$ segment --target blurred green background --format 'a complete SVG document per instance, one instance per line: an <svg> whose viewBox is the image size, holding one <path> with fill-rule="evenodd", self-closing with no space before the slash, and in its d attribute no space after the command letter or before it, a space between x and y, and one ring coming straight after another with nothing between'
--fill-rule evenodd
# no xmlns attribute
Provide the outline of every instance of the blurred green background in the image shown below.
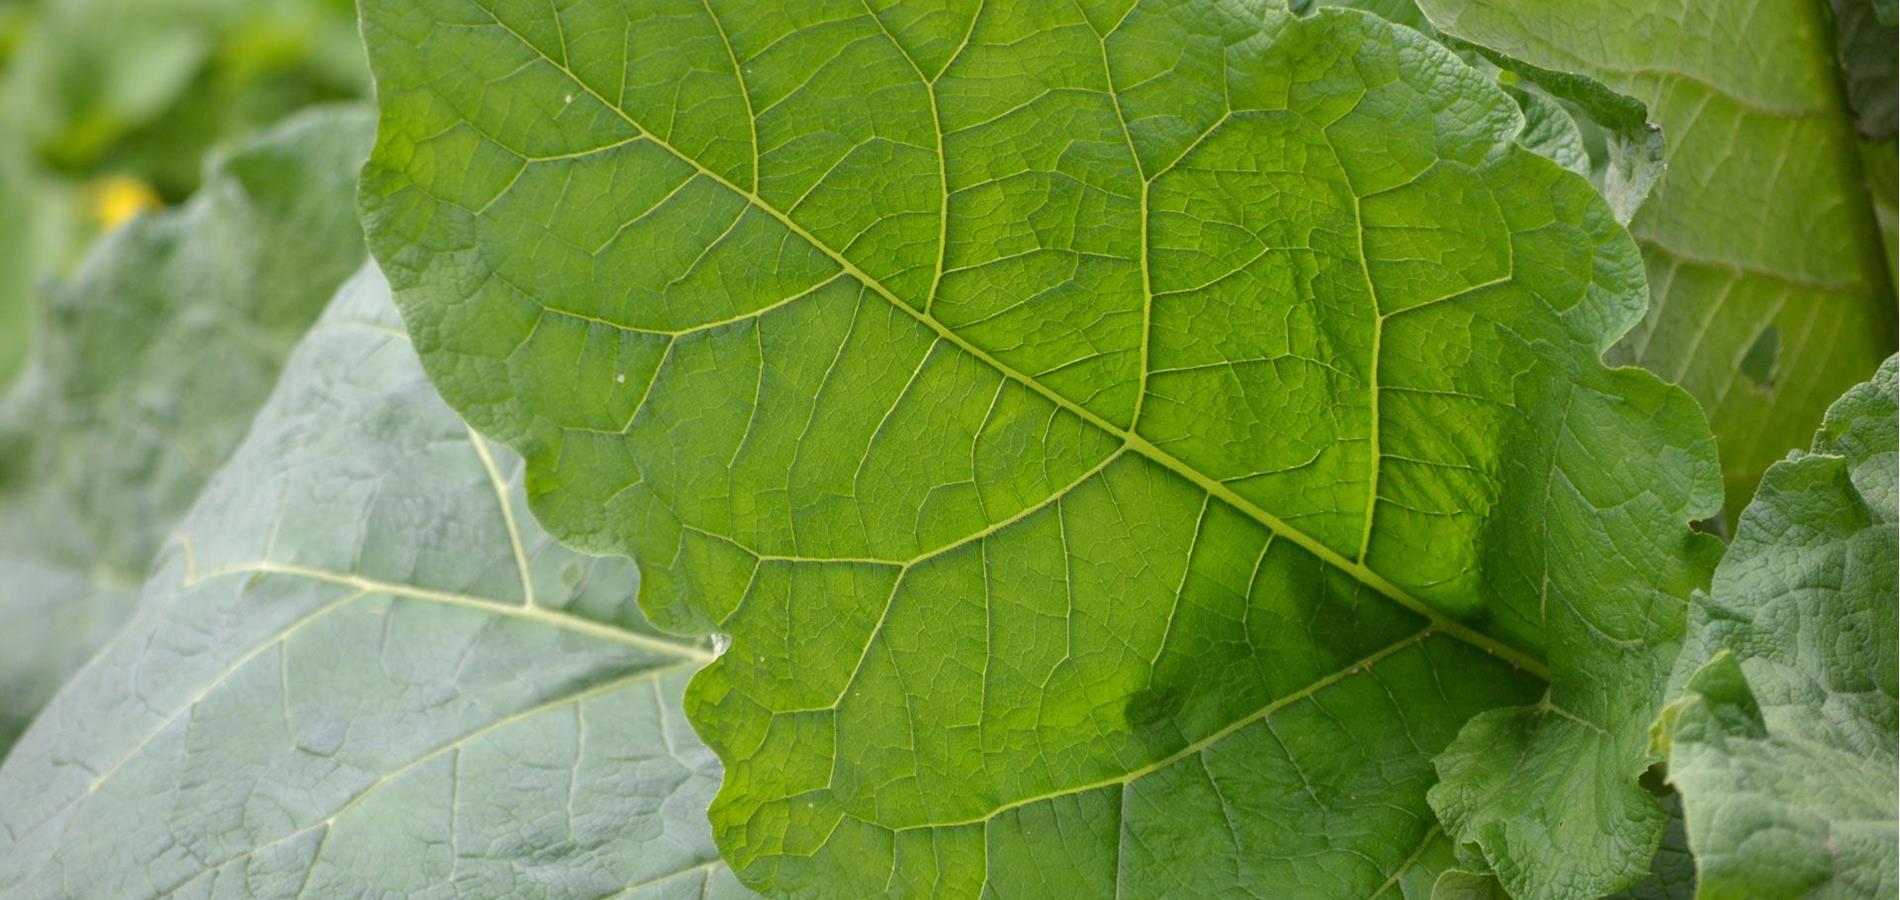
<svg viewBox="0 0 1900 900"><path fill-rule="evenodd" d="M0 370L0 385L18 373L32 337L36 292L51 279L67 277L96 239L143 211L177 205L193 193L207 167L244 139L306 107L361 97L369 86L352 0L0 0L0 211Z"/></svg>

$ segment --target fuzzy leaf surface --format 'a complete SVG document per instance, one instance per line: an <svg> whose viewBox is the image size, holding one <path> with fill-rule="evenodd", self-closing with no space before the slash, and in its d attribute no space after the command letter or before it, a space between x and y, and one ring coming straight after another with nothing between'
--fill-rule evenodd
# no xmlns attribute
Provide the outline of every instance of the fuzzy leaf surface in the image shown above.
<svg viewBox="0 0 1900 900"><path fill-rule="evenodd" d="M1770 468L1706 594L1691 609L1689 636L1675 672L1685 691L1658 722L1658 742L1668 749L1669 778L1682 794L1690 846L1697 860L1701 897L1885 897L1896 891L1897 804L1896 704L1900 550L1896 541L1896 364L1889 358L1872 382L1854 387L1831 408L1812 448Z"/></svg>

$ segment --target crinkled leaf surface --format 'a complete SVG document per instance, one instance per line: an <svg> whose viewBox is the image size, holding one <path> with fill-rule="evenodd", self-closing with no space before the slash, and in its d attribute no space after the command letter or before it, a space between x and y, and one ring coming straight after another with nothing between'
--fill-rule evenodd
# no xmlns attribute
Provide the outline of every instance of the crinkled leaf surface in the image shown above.
<svg viewBox="0 0 1900 900"><path fill-rule="evenodd" d="M1319 5L1362 9L1437 38L1468 61L1482 68L1498 68L1510 94L1518 101L1527 121L1519 142L1573 170L1590 174L1621 222L1626 222L1647 196L1663 168L1663 143L1660 130L1650 123L1643 103L1611 90L1591 78L1536 67L1436 30L1415 0L1322 0ZM1576 118L1553 97L1569 101L1598 131L1599 159L1590 160ZM1294 4L1297 10L1314 1Z"/></svg>
<svg viewBox="0 0 1900 900"><path fill-rule="evenodd" d="M0 403L0 621L9 623L0 632L0 749L11 741L69 673L125 621L138 584L168 532L243 435L251 415L263 403L289 350L365 254L350 200L356 172L371 142L372 118L365 109L330 109L302 115L215 165L199 197L175 212L135 221L100 245L71 281L49 288L28 368Z"/></svg>
<svg viewBox="0 0 1900 900"><path fill-rule="evenodd" d="M245 897L442 896L583 898L736 896L744 893L714 852L704 813L718 779L718 761L694 738L679 706L687 678L710 654L701 646L655 635L633 604L637 575L627 561L588 559L555 543L525 515L518 458L473 436L426 382L380 277L372 268L351 282L287 364L282 383L227 466L212 480L154 570L132 623L66 687L0 770L0 897Z"/></svg>
<svg viewBox="0 0 1900 900"><path fill-rule="evenodd" d="M1644 251L1653 298L1647 320L1620 344L1613 358L1637 363L1687 388L1707 410L1721 446L1731 514L1741 509L1766 467L1806 441L1833 397L1871 374L1895 344L1894 291L1857 149L1858 135L1834 61L1836 53L1825 4L1804 0L1756 0L1721 4L1670 0L1421 0L1421 6L1442 31L1536 66L1590 77L1644 102L1667 140L1667 171L1630 226Z"/></svg>
<svg viewBox="0 0 1900 900"><path fill-rule="evenodd" d="M1896 367L1890 358L1872 382L1855 387L1831 408L1810 452L1771 467L1706 595L1697 597L1677 675L1686 692L1658 722L1658 740L1668 748L1669 776L1682 795L1704 897L1891 897L1897 885L1896 760L1897 647L1900 643L1896 532Z"/></svg>
<svg viewBox="0 0 1900 900"><path fill-rule="evenodd" d="M1688 591L1706 581L1712 546L1684 527L1721 500L1712 443L1689 396L1638 370L1606 370L1596 356L1642 315L1642 259L1588 181L1515 143L1524 120L1504 91L1428 38L1357 12L1175 2L931 4L370 0L363 11L383 120L362 191L366 224L432 378L475 426L524 451L534 509L561 539L638 560L644 609L666 628L730 633L733 648L694 680L688 715L727 765L713 832L743 880L781 892L846 896L932 887L951 895L1371 894L1398 886L1434 840L1433 782L1449 827L1524 897L1610 891L1644 873L1664 817L1636 781Z"/></svg>
<svg viewBox="0 0 1900 900"><path fill-rule="evenodd" d="M1499 78L1512 82L1505 89L1518 104L1524 116L1524 125L1517 138L1522 145L1580 174L1590 175L1591 162L1576 120L1548 94L1519 83L1515 73L1506 74L1499 69ZM1323 0L1316 2L1293 3L1294 10L1304 13L1315 7L1335 7L1359 9L1435 37L1439 37L1414 0ZM1449 46L1467 62L1485 69L1495 68L1477 52L1454 43Z"/></svg>
<svg viewBox="0 0 1900 900"><path fill-rule="evenodd" d="M1680 796L1671 791L1661 799L1668 819L1661 844L1652 860L1648 876L1633 886L1612 896L1612 900L1685 900L1694 896L1696 883L1695 863L1687 843Z"/></svg>

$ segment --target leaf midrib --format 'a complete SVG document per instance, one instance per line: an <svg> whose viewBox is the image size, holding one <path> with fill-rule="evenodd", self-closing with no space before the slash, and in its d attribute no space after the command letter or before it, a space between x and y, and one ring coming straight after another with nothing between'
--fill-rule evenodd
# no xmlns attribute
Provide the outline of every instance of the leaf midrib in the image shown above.
<svg viewBox="0 0 1900 900"><path fill-rule="evenodd" d="M1537 656L1450 618L1361 563L1350 560L1134 432L1124 430L972 344L931 315L909 305L843 255L755 193L741 187L675 147L636 120L618 104L610 101L561 62L552 58L490 10L471 3L497 26L542 60L563 74L574 86L613 113L642 137L693 168L697 173L728 189L824 254L863 285L947 341L1049 401L1121 441L1125 448L1135 451L1237 509L1279 536L1287 539L1403 607L1425 618L1433 629L1483 649L1548 682L1551 678L1548 666Z"/></svg>

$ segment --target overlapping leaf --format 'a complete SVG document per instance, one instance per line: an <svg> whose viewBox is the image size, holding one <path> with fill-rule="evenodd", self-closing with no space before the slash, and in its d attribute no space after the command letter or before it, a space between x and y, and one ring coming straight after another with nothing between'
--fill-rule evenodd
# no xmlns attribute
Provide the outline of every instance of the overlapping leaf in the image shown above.
<svg viewBox="0 0 1900 900"><path fill-rule="evenodd" d="M1900 123L1900 98L1896 97L1897 89L1896 41L1900 36L1893 21L1883 21L1876 0L1831 0L1830 4L1845 93L1862 135L1872 141L1892 140Z"/></svg>
<svg viewBox="0 0 1900 900"><path fill-rule="evenodd" d="M1685 528L1721 501L1712 443L1690 398L1641 371L1604 369L1596 356L1641 317L1645 293L1639 251L1585 179L1518 145L1524 119L1504 91L1428 38L1356 12L1199 3L809 3L370 0L363 8L383 120L363 190L366 223L428 369L454 407L527 456L529 497L562 539L638 560L645 611L669 629L730 632L733 649L694 680L688 715L729 766L711 817L722 850L746 881L781 892L848 896L931 886L948 895L1368 895L1430 882L1450 859L1435 813L1522 897L1611 891L1645 873L1664 815L1636 782L1688 591L1706 581L1713 546Z"/></svg>
<svg viewBox="0 0 1900 900"><path fill-rule="evenodd" d="M1526 147L1549 158L1568 169L1587 175L1591 172L1591 161L1576 119L1547 93L1524 85L1517 73L1499 70L1498 77L1509 85L1505 88L1522 110L1525 121L1517 139ZM1435 37L1439 37L1414 0L1308 0L1290 5L1303 14L1315 7L1335 7L1359 9ZM1490 66L1481 54L1452 42L1449 46L1468 62L1481 67Z"/></svg>
<svg viewBox="0 0 1900 900"><path fill-rule="evenodd" d="M0 770L0 897L323 897L443 893L487 897L713 897L745 894L713 852L704 812L718 778L717 762L688 729L679 706L687 677L709 654L704 647L655 635L632 605L637 576L628 563L585 558L554 543L525 516L517 458L473 436L433 393L397 323L385 282L371 269L352 281L296 353L245 443L208 487L150 579L134 622L62 692Z"/></svg>
<svg viewBox="0 0 1900 900"><path fill-rule="evenodd" d="M1689 389L1707 410L1721 446L1731 516L1745 503L1765 467L1806 442L1832 398L1870 374L1895 345L1894 290L1860 154L1853 116L1834 64L1836 50L1825 4L1803 0L1762 0L1723 5L1669 0L1420 0L1431 20L1445 32L1531 65L1586 76L1642 101L1667 138L1667 172L1631 224L1647 262L1653 299L1647 320L1618 346L1613 358L1637 363ZM1891 67L1893 41L1882 46Z"/></svg>
<svg viewBox="0 0 1900 900"><path fill-rule="evenodd" d="M1707 595L1698 597L1691 611L1689 640L1675 670L1686 694L1664 711L1657 740L1668 749L1669 777L1682 794L1703 897L1887 897L1896 891L1899 787L1895 775L1900 632L1896 498L1896 367L1890 358L1872 382L1855 387L1831 408L1812 448L1770 468Z"/></svg>
<svg viewBox="0 0 1900 900"><path fill-rule="evenodd" d="M0 750L7 746L68 674L125 621L143 575L166 535L240 438L293 344L365 253L348 197L370 140L371 118L364 109L332 109L302 115L217 164L200 196L176 213L141 219L101 245L72 281L50 290L28 370L0 401L0 621Z"/></svg>

